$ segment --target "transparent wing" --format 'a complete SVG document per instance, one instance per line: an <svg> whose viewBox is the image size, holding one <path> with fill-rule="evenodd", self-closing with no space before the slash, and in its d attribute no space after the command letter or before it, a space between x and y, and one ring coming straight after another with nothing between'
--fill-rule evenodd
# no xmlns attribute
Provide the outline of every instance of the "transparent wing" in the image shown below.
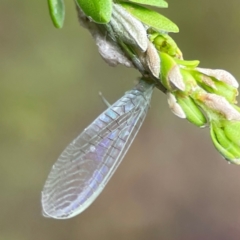
<svg viewBox="0 0 240 240"><path fill-rule="evenodd" d="M120 99L104 112L91 124L71 143L67 147L60 156L57 161L53 166L51 171L48 177L42 192L42 201L43 213L45 216L59 219L70 218L84 211L96 198L101 192L120 163L135 137L139 129L142 124L147 112L152 93L153 86L141 81L134 89L128 92Z"/></svg>

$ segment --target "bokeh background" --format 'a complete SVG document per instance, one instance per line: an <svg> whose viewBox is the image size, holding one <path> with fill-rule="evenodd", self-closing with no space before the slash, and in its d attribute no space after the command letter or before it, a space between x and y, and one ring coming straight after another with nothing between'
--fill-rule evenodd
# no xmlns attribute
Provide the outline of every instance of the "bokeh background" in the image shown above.
<svg viewBox="0 0 240 240"><path fill-rule="evenodd" d="M51 167L65 146L106 108L97 94L101 90L109 102L113 102L122 96L125 91L131 88L139 75L137 71L122 67L112 68L106 65L98 54L90 34L78 24L73 1L66 1L66 21L63 30L56 30L50 21L46 1L8 0L1 0L0 7L0 231L0 240L64 240L91 239L118 240L122 239L141 240L149 239L178 240L210 240L240 239L240 167L227 164L215 150L210 140L208 129L202 130L174 116L168 108L164 94L155 89L151 108L144 124L124 160L104 191L91 207L75 218L63 221L44 218L41 214L40 193ZM160 11L180 26L180 33L172 35L183 52L186 59L200 59L202 67L227 69L240 80L240 0L204 0L200 1L186 0L169 0L170 8Z"/></svg>

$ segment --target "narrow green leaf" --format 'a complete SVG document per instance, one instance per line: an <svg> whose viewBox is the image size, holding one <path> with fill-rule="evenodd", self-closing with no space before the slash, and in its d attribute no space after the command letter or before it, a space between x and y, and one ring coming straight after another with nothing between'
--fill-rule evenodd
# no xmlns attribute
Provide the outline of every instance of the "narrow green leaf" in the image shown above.
<svg viewBox="0 0 240 240"><path fill-rule="evenodd" d="M51 18L53 23L56 28L62 28L63 26L65 15L65 8L64 1L62 0L48 0L48 5Z"/></svg>
<svg viewBox="0 0 240 240"><path fill-rule="evenodd" d="M179 30L176 24L175 24L170 20L162 15L154 11L138 5L137 4L124 2L120 2L121 5L129 12L135 17L145 24L157 30L168 32L179 32Z"/></svg>
<svg viewBox="0 0 240 240"><path fill-rule="evenodd" d="M168 3L166 1L162 0L130 0L128 1L133 2L141 4L153 6L162 8L166 8L168 7Z"/></svg>
<svg viewBox="0 0 240 240"><path fill-rule="evenodd" d="M92 18L93 21L97 23L104 24L108 23L110 21L112 13L112 0L76 0L76 1L79 6L83 11L86 15L88 17Z"/></svg>

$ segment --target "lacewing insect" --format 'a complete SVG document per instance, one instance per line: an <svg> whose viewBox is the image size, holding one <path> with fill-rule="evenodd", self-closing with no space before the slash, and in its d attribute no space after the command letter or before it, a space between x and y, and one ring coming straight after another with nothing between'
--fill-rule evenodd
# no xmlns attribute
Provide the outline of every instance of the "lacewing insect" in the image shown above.
<svg viewBox="0 0 240 240"><path fill-rule="evenodd" d="M154 86L142 79L141 79L137 85L131 90L125 93L125 95L107 109L95 120L74 140L67 146L53 166L47 179L42 192L42 207L44 216L59 219L65 219L73 217L85 210L98 196L102 191L119 165L137 134L146 116L149 106Z"/></svg>

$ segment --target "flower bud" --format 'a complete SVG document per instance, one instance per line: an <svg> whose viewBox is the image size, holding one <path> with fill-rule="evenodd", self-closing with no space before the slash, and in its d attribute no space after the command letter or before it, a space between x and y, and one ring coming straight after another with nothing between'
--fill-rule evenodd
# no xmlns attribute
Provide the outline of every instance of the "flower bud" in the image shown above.
<svg viewBox="0 0 240 240"><path fill-rule="evenodd" d="M180 70L185 86L184 94L187 96L192 94L192 92L196 91L197 88L199 88L195 79L189 70L185 68L180 68Z"/></svg>
<svg viewBox="0 0 240 240"><path fill-rule="evenodd" d="M207 119L206 118L202 112L190 96L186 96L179 94L181 93L177 93L175 94L177 101L177 102L181 107L185 114L188 121L194 124L199 127L205 127L207 123Z"/></svg>
<svg viewBox="0 0 240 240"><path fill-rule="evenodd" d="M237 88L239 87L239 83L238 82L234 77L233 75L226 71L221 69L211 69L201 68L197 68L198 71L207 75L213 77L219 81L224 82L229 85L234 87Z"/></svg>
<svg viewBox="0 0 240 240"><path fill-rule="evenodd" d="M234 143L238 146L240 146L240 121L228 121L224 122L224 131L228 139Z"/></svg>
<svg viewBox="0 0 240 240"><path fill-rule="evenodd" d="M225 121L221 122L212 121L210 127L210 132L213 143L215 147L225 159L235 164L240 164L240 149L239 144L235 144L240 142L240 137L239 133L240 127L240 122L233 124L229 121Z"/></svg>
<svg viewBox="0 0 240 240"><path fill-rule="evenodd" d="M206 113L208 115L209 119L216 118L223 118L230 121L232 120L235 121L240 121L240 113L236 107L232 104L229 103L224 97L214 94L207 93L202 91L197 94L195 94L194 99L203 109Z"/></svg>
<svg viewBox="0 0 240 240"><path fill-rule="evenodd" d="M217 80L216 78L206 74L198 71L201 68L196 68L196 70L194 70L193 69L192 74L200 86L205 90L210 93L213 93L226 98L230 103L236 103L236 96L238 95L238 91L237 88L233 86L226 83L227 82Z"/></svg>
<svg viewBox="0 0 240 240"><path fill-rule="evenodd" d="M182 53L180 49L178 47L174 40L167 34L159 34L156 36L155 34L152 39L153 43L158 51L167 53L168 54L173 57L175 57L181 59L182 59ZM151 41L151 36L150 39Z"/></svg>
<svg viewBox="0 0 240 240"><path fill-rule="evenodd" d="M160 51L161 65L161 70L160 79L162 83L169 91L180 90L184 91L185 90L185 86L179 67L172 57L165 53L161 52Z"/></svg>

